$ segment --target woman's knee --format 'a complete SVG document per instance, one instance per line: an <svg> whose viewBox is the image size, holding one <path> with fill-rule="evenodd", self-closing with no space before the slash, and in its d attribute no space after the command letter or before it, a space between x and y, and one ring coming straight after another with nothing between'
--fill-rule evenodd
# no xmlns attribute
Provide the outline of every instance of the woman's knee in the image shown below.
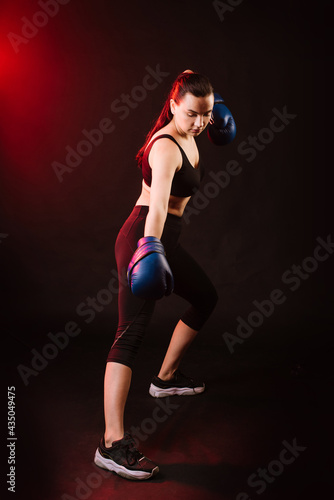
<svg viewBox="0 0 334 500"><path fill-rule="evenodd" d="M200 293L197 294L195 299L192 302L190 308L186 311L181 319L190 327L196 330L200 330L204 325L211 315L217 304L218 300L218 294L214 286L207 288Z"/></svg>
<svg viewBox="0 0 334 500"><path fill-rule="evenodd" d="M219 298L218 295L217 291L215 287L212 283L209 284L211 285L204 288L198 299L198 303L199 307L202 307L211 311L213 311L217 304Z"/></svg>
<svg viewBox="0 0 334 500"><path fill-rule="evenodd" d="M205 295L204 304L204 308L208 317L211 315L215 308L217 304L219 298L218 295L216 288L212 285L211 289L206 292Z"/></svg>

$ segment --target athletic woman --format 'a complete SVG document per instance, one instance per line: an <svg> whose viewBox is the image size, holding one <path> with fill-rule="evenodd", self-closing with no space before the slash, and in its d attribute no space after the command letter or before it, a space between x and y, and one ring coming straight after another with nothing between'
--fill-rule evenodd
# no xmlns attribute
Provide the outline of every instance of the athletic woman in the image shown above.
<svg viewBox="0 0 334 500"><path fill-rule="evenodd" d="M128 270L129 286L124 286L119 279L118 311L119 317L117 332L107 359L104 390L105 432L95 455L95 464L129 479L147 479L158 473L159 467L136 449L133 437L128 433L124 433L124 410L131 381L133 363L150 319L157 299L172 292L187 300L189 305L175 327L171 340L159 372L152 380L149 390L150 396L157 397L198 394L204 391L205 385L180 373L179 366L186 351L212 312L217 302L217 294L214 286L203 270L180 243L183 212L192 195L198 190L203 174L203 165L200 159L195 139L207 126L212 118L214 103L213 88L206 76L187 70L178 76L173 84L161 113L137 155L138 164L142 171L143 178L141 193L130 215L120 230L115 245L115 253L119 276Z"/></svg>

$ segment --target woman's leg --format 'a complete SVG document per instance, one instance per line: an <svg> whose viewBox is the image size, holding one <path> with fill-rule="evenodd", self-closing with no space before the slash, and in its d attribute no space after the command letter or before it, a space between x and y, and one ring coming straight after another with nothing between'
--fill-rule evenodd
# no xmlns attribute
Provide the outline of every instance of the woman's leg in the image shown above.
<svg viewBox="0 0 334 500"><path fill-rule="evenodd" d="M173 378L173 373L177 370L182 359L186 351L197 335L198 331L193 329L189 327L180 319L174 331L172 337L158 376L161 380L167 381Z"/></svg>
<svg viewBox="0 0 334 500"><path fill-rule="evenodd" d="M116 362L108 362L106 366L104 386L104 404L105 426L105 431L104 438L106 447L110 447L112 442L123 438L124 434L124 410L131 381L132 371L130 367Z"/></svg>
<svg viewBox="0 0 334 500"><path fill-rule="evenodd" d="M198 263L179 244L168 260L173 273L175 285L174 289L174 293L184 298L190 303L190 307L185 312L175 328L167 351L158 376L163 380L170 380L177 369L186 351L195 338L198 332L210 316L217 302L218 298L216 290L211 281Z"/></svg>
<svg viewBox="0 0 334 500"><path fill-rule="evenodd" d="M125 275L127 268L137 244L138 239L143 236L146 213L146 209L137 207L124 224L118 235L115 246L115 250L119 279L118 310L118 326L114 342L108 354L105 373L104 386L105 444L109 448L112 442L124 438L124 410L131 382L132 372L132 367L154 309L154 301L148 301L137 298L132 293L127 283L122 281L121 277Z"/></svg>

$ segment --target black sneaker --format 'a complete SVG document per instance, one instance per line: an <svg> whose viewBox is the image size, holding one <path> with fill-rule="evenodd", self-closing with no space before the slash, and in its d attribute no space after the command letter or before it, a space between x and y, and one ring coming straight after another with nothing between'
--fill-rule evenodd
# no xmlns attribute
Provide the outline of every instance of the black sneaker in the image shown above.
<svg viewBox="0 0 334 500"><path fill-rule="evenodd" d="M159 472L159 467L141 453L135 448L135 443L133 438L129 433L125 433L123 439L112 442L112 447L108 448L105 447L104 439L102 438L99 446L96 451L94 459L95 464L100 467L114 472L122 477L133 480L143 480L151 477Z"/></svg>
<svg viewBox="0 0 334 500"><path fill-rule="evenodd" d="M178 370L176 370L172 379L168 381L162 381L159 377L155 376L153 378L149 390L150 395L157 398L170 396L173 395L193 395L201 393L205 390L205 384L202 382L196 382L192 379L184 375Z"/></svg>

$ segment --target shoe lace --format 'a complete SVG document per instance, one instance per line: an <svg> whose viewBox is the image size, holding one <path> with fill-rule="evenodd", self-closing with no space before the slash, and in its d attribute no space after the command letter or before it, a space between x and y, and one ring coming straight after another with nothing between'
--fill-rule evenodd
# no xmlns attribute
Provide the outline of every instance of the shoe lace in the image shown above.
<svg viewBox="0 0 334 500"><path fill-rule="evenodd" d="M126 458L129 465L134 465L139 459L143 457L142 453L135 447L135 443L133 437L129 435L128 435L124 438L123 443L124 447L125 445L126 451Z"/></svg>

